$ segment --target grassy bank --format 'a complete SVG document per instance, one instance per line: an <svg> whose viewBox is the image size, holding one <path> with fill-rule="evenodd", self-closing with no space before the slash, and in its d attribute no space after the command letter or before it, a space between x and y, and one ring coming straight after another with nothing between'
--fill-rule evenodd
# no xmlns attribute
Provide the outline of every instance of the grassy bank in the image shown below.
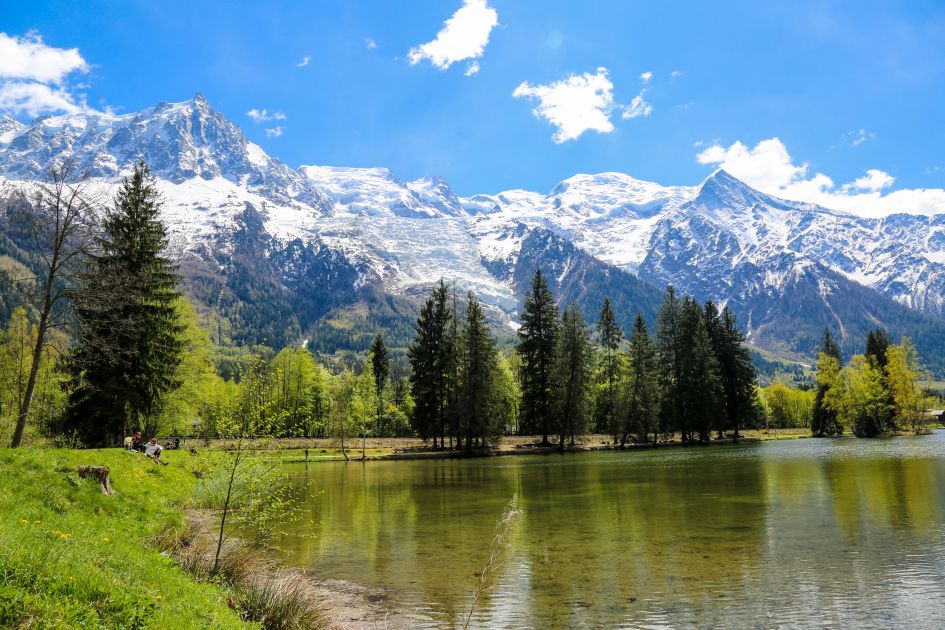
<svg viewBox="0 0 945 630"><path fill-rule="evenodd" d="M0 450L0 627L35 628L59 627L105 628L249 628L227 604L227 591L213 584L196 582L173 561L148 544L152 536L166 527L183 527L182 507L193 491L195 477L187 467L188 453L165 453L169 466L158 466L143 456L116 449L80 451L44 449ZM104 496L95 480L80 480L73 468L84 465L109 466L115 495Z"/></svg>

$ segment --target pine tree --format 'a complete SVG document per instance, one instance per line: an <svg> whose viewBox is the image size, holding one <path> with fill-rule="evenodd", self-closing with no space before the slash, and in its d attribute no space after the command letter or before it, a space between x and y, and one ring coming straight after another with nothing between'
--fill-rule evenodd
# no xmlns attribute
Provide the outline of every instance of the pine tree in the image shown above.
<svg viewBox="0 0 945 630"><path fill-rule="evenodd" d="M624 447L632 430L636 434L640 442L647 443L652 432L655 446L658 433L657 428L659 405L658 359L656 349L648 333L644 318L640 315L636 316L630 338L628 355L627 412L620 438L620 446Z"/></svg>
<svg viewBox="0 0 945 630"><path fill-rule="evenodd" d="M811 420L811 429L813 437L820 437L840 435L843 431L838 418L838 410L829 403L831 387L835 387L836 380L834 377L839 371L842 360L839 347L832 337L830 330L825 328L819 354L817 369L817 378L818 387L815 397Z"/></svg>
<svg viewBox="0 0 945 630"><path fill-rule="evenodd" d="M372 365L375 382L375 389L377 396L376 425L378 432L383 432L381 425L384 412L385 398L384 394L390 372L390 366L389 353L384 340L382 333L378 332L369 351L372 358Z"/></svg>
<svg viewBox="0 0 945 630"><path fill-rule="evenodd" d="M92 258L91 271L76 300L76 310L80 328L79 346L73 358L73 369L78 384L70 397L68 421L87 445L113 444L134 429L143 427L147 433L154 434L156 413L163 395L177 386L175 372L181 359L183 327L179 321L174 302L178 299L176 266L164 255L168 242L165 228L159 218L161 203L153 178L142 162L123 183L116 197L114 206L105 216L99 254Z"/></svg>
<svg viewBox="0 0 945 630"><path fill-rule="evenodd" d="M434 448L438 445L437 438L440 437L439 447L445 447L443 440L449 391L449 366L452 356L448 341L448 332L452 317L448 304L449 294L445 284L442 280L437 288L433 290L421 309L416 326L415 339L408 350L411 390L414 402L414 409L411 419L414 430L424 440L432 437Z"/></svg>
<svg viewBox="0 0 945 630"><path fill-rule="evenodd" d="M749 349L744 345L744 337L737 326L735 316L726 306L719 315L711 302L706 302L706 321L718 361L723 395L722 406L725 413L719 418L718 432L721 439L724 428L733 429L734 439L738 440L740 427L753 417L757 383L756 374Z"/></svg>
<svg viewBox="0 0 945 630"><path fill-rule="evenodd" d="M619 388L622 369L619 347L623 339L623 334L618 323L609 298L604 298L597 327L598 344L601 348L599 370L599 388L598 405L599 429L609 431L617 443L621 431L621 419L619 409Z"/></svg>
<svg viewBox="0 0 945 630"><path fill-rule="evenodd" d="M558 325L558 314L556 304L546 281L538 268L533 278L529 292L525 296L517 349L521 357L522 399L521 413L523 431L541 430L543 446L551 445L548 439L552 412L551 403L554 390L552 376L555 362Z"/></svg>
<svg viewBox="0 0 945 630"><path fill-rule="evenodd" d="M555 390L555 417L559 439L559 450L564 451L566 438L573 447L575 436L584 433L587 423L590 392L590 384L593 361L593 346L588 328L576 304L572 302L564 311L557 337L557 348L554 374Z"/></svg>
<svg viewBox="0 0 945 630"><path fill-rule="evenodd" d="M455 282L448 294L448 307L449 324L447 328L445 351L445 366L446 374L445 378L446 398L445 418L444 423L450 437L450 448L461 448L462 425L464 420L458 392L464 348L462 333L464 323L461 318L457 291Z"/></svg>
<svg viewBox="0 0 945 630"><path fill-rule="evenodd" d="M660 415L659 419L660 427L659 432L665 436L671 436L677 429L685 435L686 429L683 423L679 386L681 378L681 355L687 342L683 336L680 327L682 304L675 291L674 287L669 285L657 316L656 337L657 353L660 367L659 378L661 393Z"/></svg>
<svg viewBox="0 0 945 630"><path fill-rule="evenodd" d="M721 380L715 352L703 314L703 310L695 300L686 295L680 313L680 340L685 340L686 351L680 353L680 377L677 389L679 399L681 427L684 440L692 440L694 433L698 432L700 442L708 442L711 437L711 432L720 414L724 413L721 407Z"/></svg>
<svg viewBox="0 0 945 630"><path fill-rule="evenodd" d="M462 350L459 383L457 398L459 407L460 429L457 435L457 448L464 439L465 443L464 448L468 451L476 445L485 446L496 424L493 416L494 408L489 403L493 396L494 382L494 374L497 362L497 353L481 305L473 293L469 292L467 296L466 316L462 332Z"/></svg>

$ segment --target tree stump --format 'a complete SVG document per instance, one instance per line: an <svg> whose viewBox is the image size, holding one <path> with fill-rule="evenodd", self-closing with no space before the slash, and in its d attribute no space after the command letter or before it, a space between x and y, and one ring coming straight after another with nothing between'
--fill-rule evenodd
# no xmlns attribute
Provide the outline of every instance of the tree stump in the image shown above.
<svg viewBox="0 0 945 630"><path fill-rule="evenodd" d="M107 467L97 466L83 466L76 469L81 479L86 479L92 475L99 483L103 494L112 496L113 492L110 482L109 474L111 470Z"/></svg>

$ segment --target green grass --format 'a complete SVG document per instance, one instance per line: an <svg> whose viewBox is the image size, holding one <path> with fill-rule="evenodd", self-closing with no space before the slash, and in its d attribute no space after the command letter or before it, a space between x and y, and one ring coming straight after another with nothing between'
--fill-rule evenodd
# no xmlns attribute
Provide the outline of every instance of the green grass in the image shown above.
<svg viewBox="0 0 945 630"><path fill-rule="evenodd" d="M216 628L257 627L241 621L237 613L228 607L226 590L216 585L196 582L173 561L148 544L151 537L164 527L183 527L182 505L191 495L196 480L188 467L191 456L184 452L164 453L169 466L158 466L143 456L115 449L79 451L43 449L0 450L0 627L29 628L147 628ZM103 496L96 480L82 480L70 469L82 465L105 465L111 468L112 496Z"/></svg>

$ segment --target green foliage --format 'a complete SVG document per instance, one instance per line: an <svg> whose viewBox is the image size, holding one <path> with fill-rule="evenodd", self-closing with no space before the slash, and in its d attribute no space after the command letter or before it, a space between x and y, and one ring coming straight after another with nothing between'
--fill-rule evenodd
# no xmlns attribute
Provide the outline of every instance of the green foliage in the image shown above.
<svg viewBox="0 0 945 630"><path fill-rule="evenodd" d="M909 429L918 434L923 428L924 397L916 384L921 375L921 368L916 351L910 339L904 337L898 346L888 346L885 353L886 359L885 370L887 383L893 400L895 413L894 422L896 427L902 429Z"/></svg>
<svg viewBox="0 0 945 630"><path fill-rule="evenodd" d="M632 432L635 436L640 443L647 443L652 432L654 443L657 437L657 423L659 418L660 398L659 377L660 373L656 348L648 333L645 321L642 316L638 315L632 329L627 356L628 374L625 404L626 411L622 416L622 422L619 434L619 443L621 447L625 446Z"/></svg>
<svg viewBox="0 0 945 630"><path fill-rule="evenodd" d="M0 443L9 443L26 392L33 352L38 332L36 326L30 324L25 309L17 308L13 313L5 330L0 330ZM27 425L26 442L32 441L44 434L51 435L56 432L66 402L63 388L66 384L64 376L57 368L60 356L54 345L47 345L44 349L37 377L30 414L32 422Z"/></svg>
<svg viewBox="0 0 945 630"><path fill-rule="evenodd" d="M114 207L105 215L100 243L101 253L93 257L91 271L77 297L76 311L80 325L79 346L73 357L73 369L78 385L70 396L68 423L88 445L116 444L134 429L142 428L153 435L163 396L181 384L176 379L181 358L183 330L175 304L178 298L176 268L164 254L168 243L165 228L159 218L161 203L153 178L143 162L123 184L116 196Z"/></svg>
<svg viewBox="0 0 945 630"><path fill-rule="evenodd" d="M619 391L625 366L619 349L623 339L623 333L618 323L610 300L606 298L602 305L597 326L597 342L600 349L597 370L597 387L595 399L596 423L598 431L606 431L613 435L616 443L622 423L620 411Z"/></svg>
<svg viewBox="0 0 945 630"><path fill-rule="evenodd" d="M495 441L502 435L508 414L505 403L497 396L496 379L498 355L480 304L473 293L469 292L467 296L466 315L460 342L458 379L456 396L459 425L457 436L461 442L465 440L465 449L470 450L475 445L482 446Z"/></svg>
<svg viewBox="0 0 945 630"><path fill-rule="evenodd" d="M765 415L766 425L771 428L798 428L811 426L814 404L816 393L810 390L804 390L792 389L782 382L776 382L759 389L759 395Z"/></svg>
<svg viewBox="0 0 945 630"><path fill-rule="evenodd" d="M559 441L559 449L564 450L566 438L573 447L576 435L584 434L588 425L591 377L593 362L593 346L588 328L576 304L572 303L565 309L557 335L557 344L555 362L553 366L552 380L554 387L553 401L556 412L554 418Z"/></svg>
<svg viewBox="0 0 945 630"><path fill-rule="evenodd" d="M884 386L882 369L871 358L864 355L855 355L850 366L843 370L843 390L844 399L843 410L844 422L851 426L853 433L858 437L874 437L889 429L888 421L891 410L888 403L888 391Z"/></svg>
<svg viewBox="0 0 945 630"><path fill-rule="evenodd" d="M817 369L815 378L817 386L811 420L811 429L813 437L821 437L838 435L843 432L843 427L840 423L840 413L843 407L841 394L842 390L839 373L842 361L839 347L834 341L829 329L825 329L817 363Z"/></svg>
<svg viewBox="0 0 945 630"><path fill-rule="evenodd" d="M416 325L415 339L407 352L411 367L410 381L414 404L412 422L415 432L425 440L432 437L436 448L438 436L442 447L446 432L446 411L451 392L451 365L455 358L451 355L448 341L449 327L456 317L449 306L449 292L443 281L433 290L421 309Z"/></svg>
<svg viewBox="0 0 945 630"><path fill-rule="evenodd" d="M518 331L519 341L517 350L521 358L522 401L520 431L527 433L542 433L542 444L549 444L548 437L553 410L551 406L554 389L553 373L557 350L558 315L557 306L546 281L539 267L533 277L530 290L525 297L520 327Z"/></svg>

